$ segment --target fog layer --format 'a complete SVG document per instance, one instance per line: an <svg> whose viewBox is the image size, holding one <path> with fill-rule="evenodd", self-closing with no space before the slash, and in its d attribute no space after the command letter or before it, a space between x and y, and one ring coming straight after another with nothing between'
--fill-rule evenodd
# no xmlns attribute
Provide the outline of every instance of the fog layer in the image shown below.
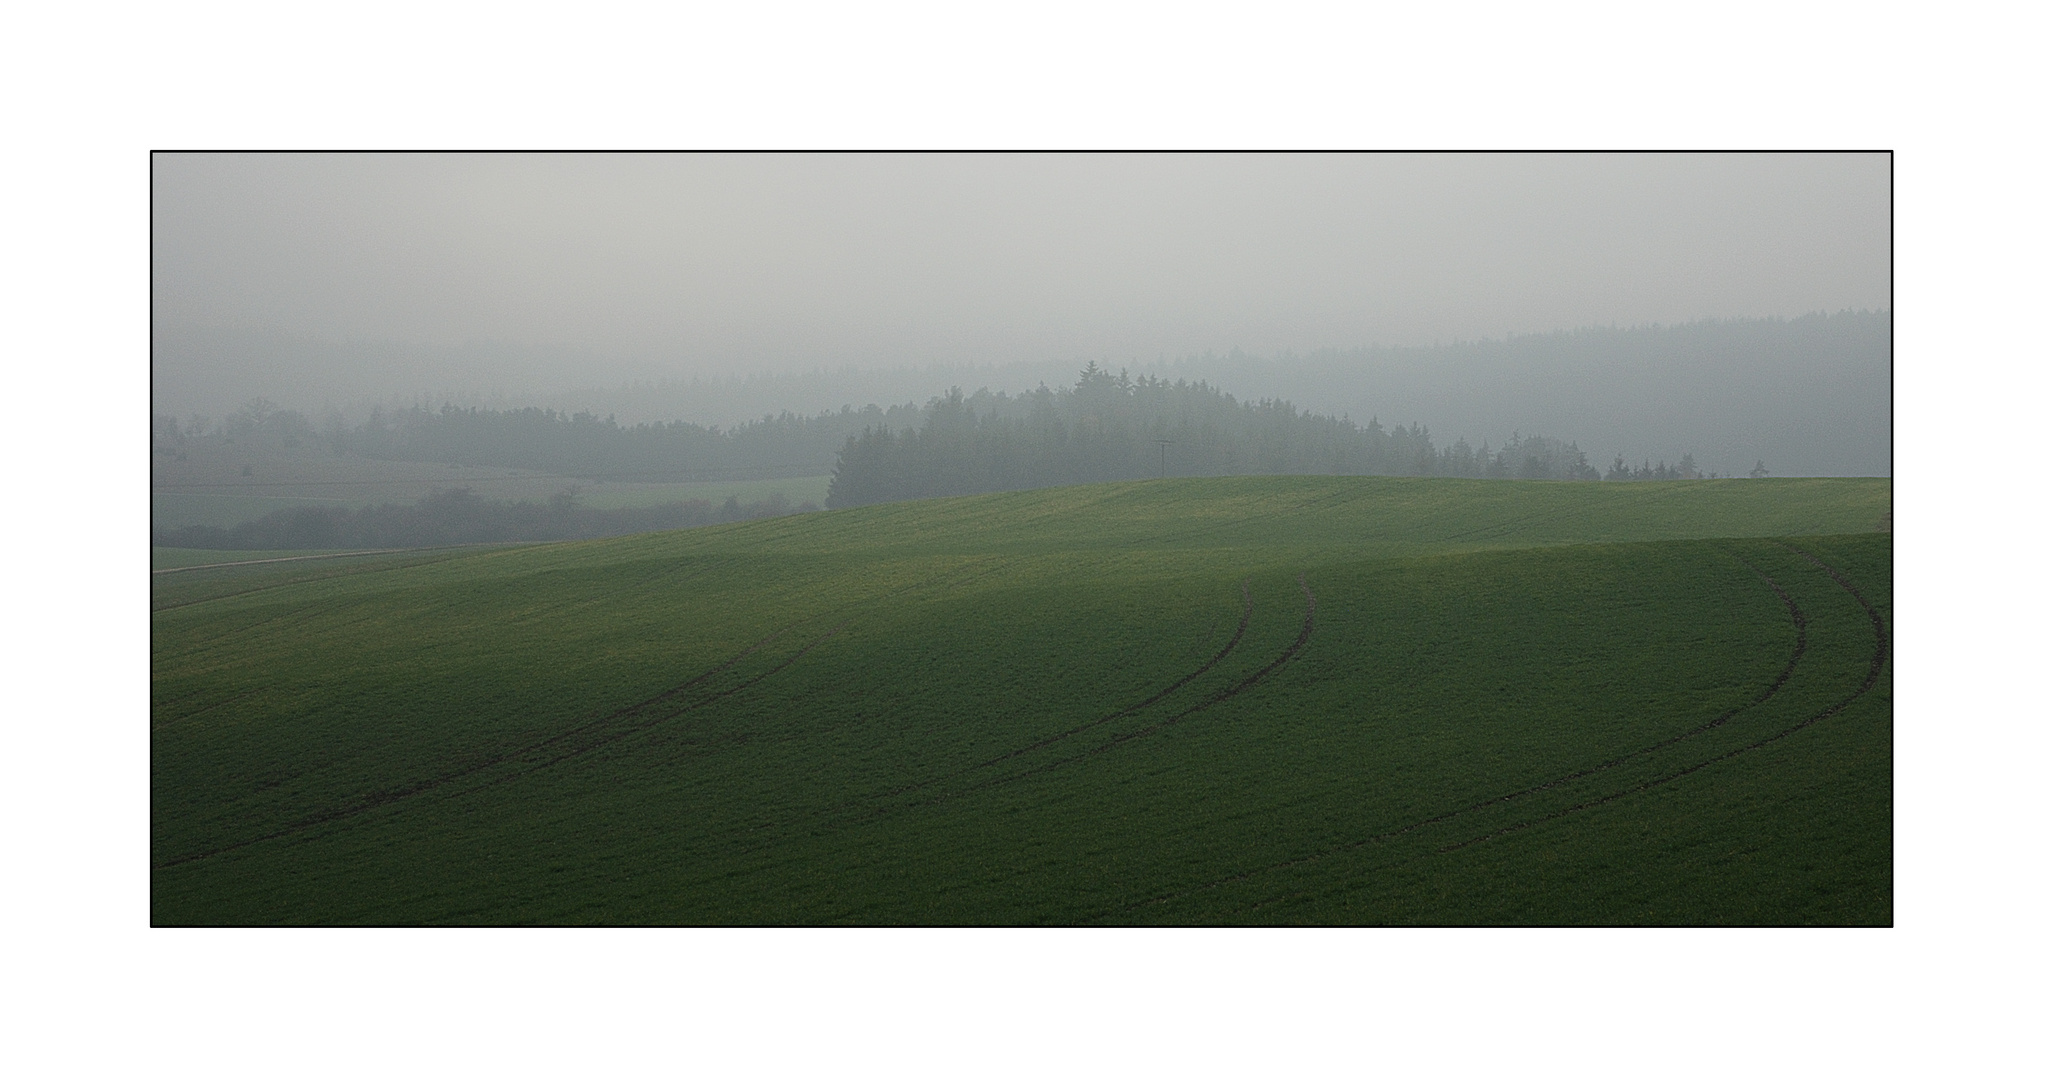
<svg viewBox="0 0 2045 1080"><path fill-rule="evenodd" d="M1727 360L1778 365L1801 396L1763 404L1726 393L1732 382L1762 394L1767 378L1721 379L1692 352L1652 350L1595 395L1571 388L1627 358L1525 348L1476 356L1419 347L1595 326L1638 326L1889 307L1890 187L1888 155L163 155L153 164L154 404L158 412L220 414L257 395L300 409L406 396L575 408L646 404L645 386L787 387L798 393L744 395L744 415L923 399L953 382L1015 390L1067 383L1085 361L1210 377L1238 396L1285 395L1316 411L1420 420L1445 438L1498 439L1520 423L1586 442L1586 450L1672 455L1705 447L1633 445L1668 428L1658 415L1758 416L1779 430L1841 377L1837 363L1798 371L1795 351ZM1881 408L1826 423L1887 428L1887 382L1856 361L1848 396ZM730 423L735 396L679 393L657 418ZM1478 399L1521 399L1536 416L1506 416ZM1239 353L1271 366L1192 363ZM1806 471L1872 469L1812 457ZM1275 358L1316 357L1311 378Z"/></svg>
<svg viewBox="0 0 2045 1080"><path fill-rule="evenodd" d="M154 297L159 320L268 328L293 335L448 346L473 341L583 350L618 368L687 375L796 368L1079 358L1150 359L1239 347L1250 352L1409 344L1597 326L1889 306L1889 169L1886 155L605 156L158 155L154 160Z"/></svg>

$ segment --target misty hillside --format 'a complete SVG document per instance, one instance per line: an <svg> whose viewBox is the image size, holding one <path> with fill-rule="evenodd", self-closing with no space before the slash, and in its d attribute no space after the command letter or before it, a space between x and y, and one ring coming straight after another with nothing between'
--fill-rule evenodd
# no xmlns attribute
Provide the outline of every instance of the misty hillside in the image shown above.
<svg viewBox="0 0 2045 1080"><path fill-rule="evenodd" d="M785 413L723 429L680 422L623 424L614 417L529 408L505 411L444 406L373 412L361 424L316 423L302 413L258 399L217 422L156 416L151 429L156 482L172 485L187 457L240 444L361 461L443 463L580 479L676 482L835 475L833 505L1160 476L1324 474L1598 480L1605 477L1573 442L1517 432L1501 446L1437 445L1426 425L1365 423L1308 411L1280 399L1241 400L1213 385L1115 373L1089 363L1072 386L1021 393L952 390L921 405L875 406L807 416ZM1673 472L1665 460L1659 474L1615 468L1610 479L1660 479L1706 475L1687 454Z"/></svg>
<svg viewBox="0 0 2045 1080"><path fill-rule="evenodd" d="M1602 468L1621 454L1630 461L1695 458L1702 470L1744 476L1761 459L1777 475L1889 475L1892 317L1883 311L1688 323L1665 327L1599 328L1425 347L1365 348L1265 357L1236 352L1126 365L1133 376L1210 383L1247 400L1281 399L1320 415L1426 424L1438 441L1502 446L1517 432L1562 433ZM1065 386L1081 363L1068 361L832 371L575 387L540 381L544 351L479 345L435 352L390 345L315 343L271 333L158 327L154 357L157 414L222 416L257 394L312 416L337 405L322 427L359 426L378 400L387 416L426 402L488 412L546 411L614 418L622 427L657 423L734 431L767 417L810 418L782 444L805 443L805 460L828 470L831 453L881 414L897 430L904 424L899 409L870 409L876 403L926 402L954 386L1019 396L1043 386ZM492 369L528 372L508 383L484 374Z"/></svg>
<svg viewBox="0 0 2045 1080"><path fill-rule="evenodd" d="M824 505L839 508L910 499L1158 477L1309 474L1454 477L1535 480L1662 480L1710 477L1688 453L1674 463L1615 460L1603 471L1572 441L1517 431L1502 445L1437 444L1426 425L1365 422L1303 410L1282 399L1241 400L1213 385L1114 372L1089 363L1071 386L1020 393L952 390L923 404L806 415L785 413L723 429L680 422L620 424L615 417L537 409L379 408L353 426L330 414L323 424L259 398L217 422L157 416L152 424L152 478L159 492L271 505L259 517L186 523L157 530L157 543L183 547L298 548L587 537L731 520L798 509L784 493L749 508L733 493L718 512L691 485L830 476ZM471 490L475 481L531 487L548 479L676 485L668 502L600 508L583 505L572 491L550 491L547 501L489 499ZM414 488L429 475L432 487L411 507L372 494ZM453 470L418 475L421 464Z"/></svg>
<svg viewBox="0 0 2045 1080"><path fill-rule="evenodd" d="M836 508L891 501L1163 476L1318 474L1596 480L1602 477L1576 446L1539 436L1515 437L1504 449L1472 448L1465 440L1437 449L1424 426L1365 424L1303 411L1282 400L1241 401L1207 384L1112 373L1090 364L1071 388L1018 395L952 392L928 404L920 428L869 429L849 441L839 455L827 505ZM1700 475L1686 458L1685 475Z"/></svg>
<svg viewBox="0 0 2045 1080"><path fill-rule="evenodd" d="M1695 456L1705 469L1742 475L1760 458L1778 475L1887 476L1891 471L1892 314L1884 311L1813 314L1790 320L1762 319L1697 322L1664 327L1588 329L1437 347L1327 351L1274 360L1211 356L1177 365L1188 377L1224 378L1238 393L1288 398L1328 413L1424 418L1439 435L1497 442L1514 429L1565 432L1601 465L1620 453L1631 459Z"/></svg>

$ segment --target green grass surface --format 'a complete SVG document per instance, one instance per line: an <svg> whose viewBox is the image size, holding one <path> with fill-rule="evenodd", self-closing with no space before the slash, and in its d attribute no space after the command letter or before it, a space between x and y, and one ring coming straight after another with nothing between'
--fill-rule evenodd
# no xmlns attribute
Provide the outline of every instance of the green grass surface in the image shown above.
<svg viewBox="0 0 2045 1080"><path fill-rule="evenodd" d="M543 502L573 485L583 503L598 509L638 508L694 500L756 502L778 492L795 505L808 501L822 507L830 480L829 475L761 480L682 482L592 480L523 470L442 463L377 460L332 453L310 445L288 449L246 440L234 446L195 445L183 460L161 452L152 459L152 527L163 531L198 525L225 528L283 509L298 507L358 508L385 503L412 504L436 490L465 487L488 500Z"/></svg>
<svg viewBox="0 0 2045 1080"><path fill-rule="evenodd" d="M245 521L251 521L276 511L302 507L351 509L368 503L360 499L239 494L230 492L158 491L152 492L151 511L152 529L171 530L192 526L228 528Z"/></svg>
<svg viewBox="0 0 2045 1080"><path fill-rule="evenodd" d="M686 483L580 482L579 497L584 504L597 509L641 508L693 500L707 500L721 504L729 497L746 504L764 500L776 493L784 495L796 507L807 501L823 507L831 477L827 475L810 477L738 481L709 481Z"/></svg>
<svg viewBox="0 0 2045 1080"><path fill-rule="evenodd" d="M806 501L823 506L830 477L811 477L777 480L668 483L602 482L556 477L483 478L471 479L453 473L440 482L404 480L384 485L365 482L348 496L318 497L235 493L228 483L213 491L154 491L152 498L152 526L165 531L194 525L226 528L279 510L300 507L335 507L354 509L384 503L410 504L439 488L468 487L490 500L542 502L573 485L582 504L598 509L642 508L701 499L719 503L733 497L750 504L780 492L796 507ZM304 484L303 490L317 490L317 484ZM351 490L336 484L332 490Z"/></svg>
<svg viewBox="0 0 2045 1080"><path fill-rule="evenodd" d="M1155 481L907 503L577 544L401 554L163 574L152 581L152 913L156 923L1889 923L1891 818L1888 480L1822 480L1593 484L1291 477Z"/></svg>
<svg viewBox="0 0 2045 1080"><path fill-rule="evenodd" d="M151 569L195 572L197 568L265 561L299 560L312 558L323 559L348 556L353 553L318 549L249 550L197 549L164 547L151 547Z"/></svg>

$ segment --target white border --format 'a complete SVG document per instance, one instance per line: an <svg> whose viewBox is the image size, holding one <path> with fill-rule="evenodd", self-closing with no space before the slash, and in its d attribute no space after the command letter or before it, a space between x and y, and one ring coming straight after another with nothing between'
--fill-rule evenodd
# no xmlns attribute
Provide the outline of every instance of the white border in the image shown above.
<svg viewBox="0 0 2045 1080"><path fill-rule="evenodd" d="M2034 32L1998 6L1944 6L1936 17L1868 4L1440 5L1424 10L1292 4L684 5L673 8L377 3L327 7L244 4L44 7L12 19L6 277L16 414L5 435L13 462L68 492L54 505L19 500L9 543L18 582L8 731L10 1028L25 1071L262 1073L667 1071L904 1073L1478 1071L1700 1074L1975 1071L2019 1050L2034 948L2036 698L2015 688L2032 652L2033 463L2014 444L2039 400L2032 305L2039 288ZM147 409L147 155L151 147L657 146L1822 147L1897 149L1898 930L1871 932L204 932L147 930L147 644L141 415ZM80 407L105 418L105 440L80 448Z"/></svg>

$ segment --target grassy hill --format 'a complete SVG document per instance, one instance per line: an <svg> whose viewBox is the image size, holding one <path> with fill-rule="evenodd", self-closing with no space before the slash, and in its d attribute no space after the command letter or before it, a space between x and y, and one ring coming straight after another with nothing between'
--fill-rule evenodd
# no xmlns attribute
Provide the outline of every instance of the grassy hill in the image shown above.
<svg viewBox="0 0 2045 1080"><path fill-rule="evenodd" d="M1153 481L925 501L576 544L405 553L179 572L152 582L152 913L156 923L1096 923L1200 922L1887 923L1892 919L1888 480L1703 481L1621 485L1283 476Z"/></svg>

